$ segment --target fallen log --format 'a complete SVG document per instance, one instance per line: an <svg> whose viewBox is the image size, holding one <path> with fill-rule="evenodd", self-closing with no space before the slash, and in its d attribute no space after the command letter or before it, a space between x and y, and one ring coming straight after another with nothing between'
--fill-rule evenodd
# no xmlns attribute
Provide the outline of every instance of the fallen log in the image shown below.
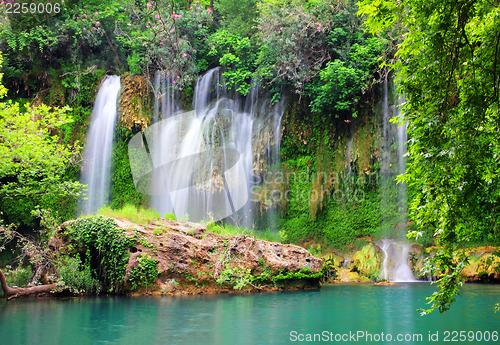
<svg viewBox="0 0 500 345"><path fill-rule="evenodd" d="M56 288L56 285L54 284L41 285L37 286L24 288L10 287L7 284L6 279L2 271L0 269L0 284L2 289L4 293L5 298L8 300L19 297L39 293L46 293L51 291Z"/></svg>

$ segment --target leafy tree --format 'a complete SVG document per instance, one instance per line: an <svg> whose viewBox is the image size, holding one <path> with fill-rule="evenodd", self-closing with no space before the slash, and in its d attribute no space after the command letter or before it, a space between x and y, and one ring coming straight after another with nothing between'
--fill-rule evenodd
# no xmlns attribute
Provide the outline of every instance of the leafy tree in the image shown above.
<svg viewBox="0 0 500 345"><path fill-rule="evenodd" d="M255 61L255 49L248 37L242 37L236 34L231 33L223 27L211 36L210 40L213 44L209 55L221 56L219 59L219 64L226 67L226 71L223 74L229 86L235 85L238 92L245 96L250 90L249 80L252 76L253 69Z"/></svg>
<svg viewBox="0 0 500 345"><path fill-rule="evenodd" d="M218 0L215 4L215 11L221 15L225 22L224 26L229 32L234 33L240 36L247 37L251 36L257 30L256 22L258 15L257 0Z"/></svg>
<svg viewBox="0 0 500 345"><path fill-rule="evenodd" d="M66 170L72 165L77 164L77 158L78 146L70 147L61 143L58 133L60 127L72 120L65 114L70 108L52 108L42 104L35 106L26 104L23 111L19 104L9 101L0 103L0 205L8 221L19 223L31 223L31 211L37 208L52 208L60 210L67 210L79 192L80 184L65 177ZM0 97L5 96L7 90L0 84Z"/></svg>
<svg viewBox="0 0 500 345"><path fill-rule="evenodd" d="M371 1L365 0L360 3L360 14L368 15L366 22L373 33L380 33L388 27L400 26L402 41L398 46L397 57L392 66L397 71L399 90L407 95L403 115L409 122L409 165L405 174L399 178L413 185L418 192L411 205L413 215L421 230L410 234L419 237L426 231L433 231L435 241L443 248L430 263L430 269L439 271L443 277L438 282L440 290L430 298L431 308L422 312L427 313L437 308L442 312L448 310L462 283L461 272L468 258L456 249L484 239L498 244L500 232L498 225L500 214L500 186L499 182L500 162L500 139L498 132L500 121L499 107L500 103L500 4L494 1L478 0L431 0Z"/></svg>
<svg viewBox="0 0 500 345"><path fill-rule="evenodd" d="M357 116L356 106L358 105L361 98L362 91L367 89L371 84L370 79L375 73L378 58L381 54L383 43L380 39L372 38L365 41L360 40L363 44L356 43L348 48L349 51L343 59L336 59L327 63L326 67L320 71L320 83L311 89L311 93L314 97L311 106L313 111L324 116L334 116L339 117L339 115Z"/></svg>
<svg viewBox="0 0 500 345"><path fill-rule="evenodd" d="M257 74L266 80L292 84L299 93L303 92L306 83L310 82L321 70L324 65L331 58L327 47L326 36L332 26L333 14L336 10L332 2L320 3L316 5L300 0L293 0L285 3L275 2L262 3L259 8L260 14L258 21L258 35L262 45L256 62L258 66Z"/></svg>

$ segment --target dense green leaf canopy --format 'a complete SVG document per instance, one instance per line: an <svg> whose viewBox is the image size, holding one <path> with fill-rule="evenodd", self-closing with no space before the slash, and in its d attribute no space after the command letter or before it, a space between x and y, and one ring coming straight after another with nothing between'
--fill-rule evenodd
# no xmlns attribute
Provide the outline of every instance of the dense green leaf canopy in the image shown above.
<svg viewBox="0 0 500 345"><path fill-rule="evenodd" d="M454 251L460 247L486 239L495 243L499 242L500 192L500 139L498 132L500 121L499 107L500 103L500 4L496 1L469 0L459 1L452 0L438 1L405 0L399 1L365 1L360 2L360 13L369 15L367 21L372 32L380 34L384 29L397 27L402 38L397 48L397 58L392 66L397 72L400 92L406 94L405 117L409 122L409 167L401 179L415 186L417 193L411 207L413 215L422 229L412 235L419 236L426 231L433 231L437 242L445 248L432 265L446 274L440 282L442 291L432 297L433 306L431 310L437 307L442 311L447 310L460 283L460 273L467 258Z"/></svg>

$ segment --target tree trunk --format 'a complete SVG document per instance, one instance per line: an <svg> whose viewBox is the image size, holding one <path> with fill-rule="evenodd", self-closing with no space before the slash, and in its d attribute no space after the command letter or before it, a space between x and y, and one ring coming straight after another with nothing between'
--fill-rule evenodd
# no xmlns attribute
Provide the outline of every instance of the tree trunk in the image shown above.
<svg viewBox="0 0 500 345"><path fill-rule="evenodd" d="M22 296L39 293L46 293L52 291L56 286L55 284L43 285L26 288L12 288L8 286L4 274L0 269L0 284L5 296L8 300Z"/></svg>

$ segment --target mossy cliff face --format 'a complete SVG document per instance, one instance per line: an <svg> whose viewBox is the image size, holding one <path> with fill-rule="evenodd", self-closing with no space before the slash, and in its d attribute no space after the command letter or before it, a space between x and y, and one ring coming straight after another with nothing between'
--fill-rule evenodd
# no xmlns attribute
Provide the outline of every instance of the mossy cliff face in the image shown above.
<svg viewBox="0 0 500 345"><path fill-rule="evenodd" d="M288 245L260 240L244 235L226 237L210 233L204 225L166 220L159 220L145 226L133 223L124 219L111 219L116 225L117 232L122 232L123 238L116 243L126 244L125 250L117 256L129 258L119 265L116 271L123 269L119 279L115 281L115 292L126 293L144 293L171 294L227 292L238 290L249 291L318 288L321 275L322 260L311 255L303 248L293 245ZM99 256L84 254L100 246L93 246L93 240L72 230L67 230L74 225L70 222L64 224L51 241L50 247L58 253L80 258L94 268L93 278L99 278L98 274L102 267L95 264ZM108 251L112 251L119 247L113 245Z"/></svg>
<svg viewBox="0 0 500 345"><path fill-rule="evenodd" d="M461 275L466 282L483 282L487 283L500 281L500 273L499 269L500 265L500 248L491 246L479 246L460 250L465 253L468 258L468 263L462 270ZM415 275L418 279L427 280L431 278L428 273L424 271L425 260L433 257L440 249L439 247L429 247L418 256L415 255L414 264L412 268L415 273ZM439 277L442 273L437 271L437 277ZM436 277L431 277L435 279Z"/></svg>
<svg viewBox="0 0 500 345"><path fill-rule="evenodd" d="M382 280L381 274L384 260L384 253L378 246L372 243L368 243L351 255L346 253L345 258L352 257L346 266L346 259L340 256L335 254L335 264L337 271L335 282L357 282L378 281ZM496 282L500 281L500 273L496 267L500 265L499 248L490 246L483 246L464 249L465 253L469 258L469 262L464 268L462 272L463 279L467 282ZM434 255L441 248L435 247L431 247L426 250L417 245L412 245L408 253L408 265L414 275L415 279L426 281L430 279L429 275L424 271L425 261ZM439 278L442 272L437 272L437 277L431 277L434 279ZM389 269L391 269L391 259L387 263Z"/></svg>
<svg viewBox="0 0 500 345"><path fill-rule="evenodd" d="M282 229L284 237L291 242L298 243L302 240L309 239L340 249L361 237L371 237L380 238L383 233L389 235L397 231L396 225L406 218L406 207L401 207L395 180L395 171L388 172L386 178L381 175L381 157L385 143L382 137L384 124L383 107L378 100L382 96L375 94L366 94L356 117L325 117L311 112L307 98L300 99L290 97L282 122L281 164L283 173L286 177L284 187L280 189L287 197L279 205L282 212ZM389 136L394 135L396 125L391 125Z"/></svg>

